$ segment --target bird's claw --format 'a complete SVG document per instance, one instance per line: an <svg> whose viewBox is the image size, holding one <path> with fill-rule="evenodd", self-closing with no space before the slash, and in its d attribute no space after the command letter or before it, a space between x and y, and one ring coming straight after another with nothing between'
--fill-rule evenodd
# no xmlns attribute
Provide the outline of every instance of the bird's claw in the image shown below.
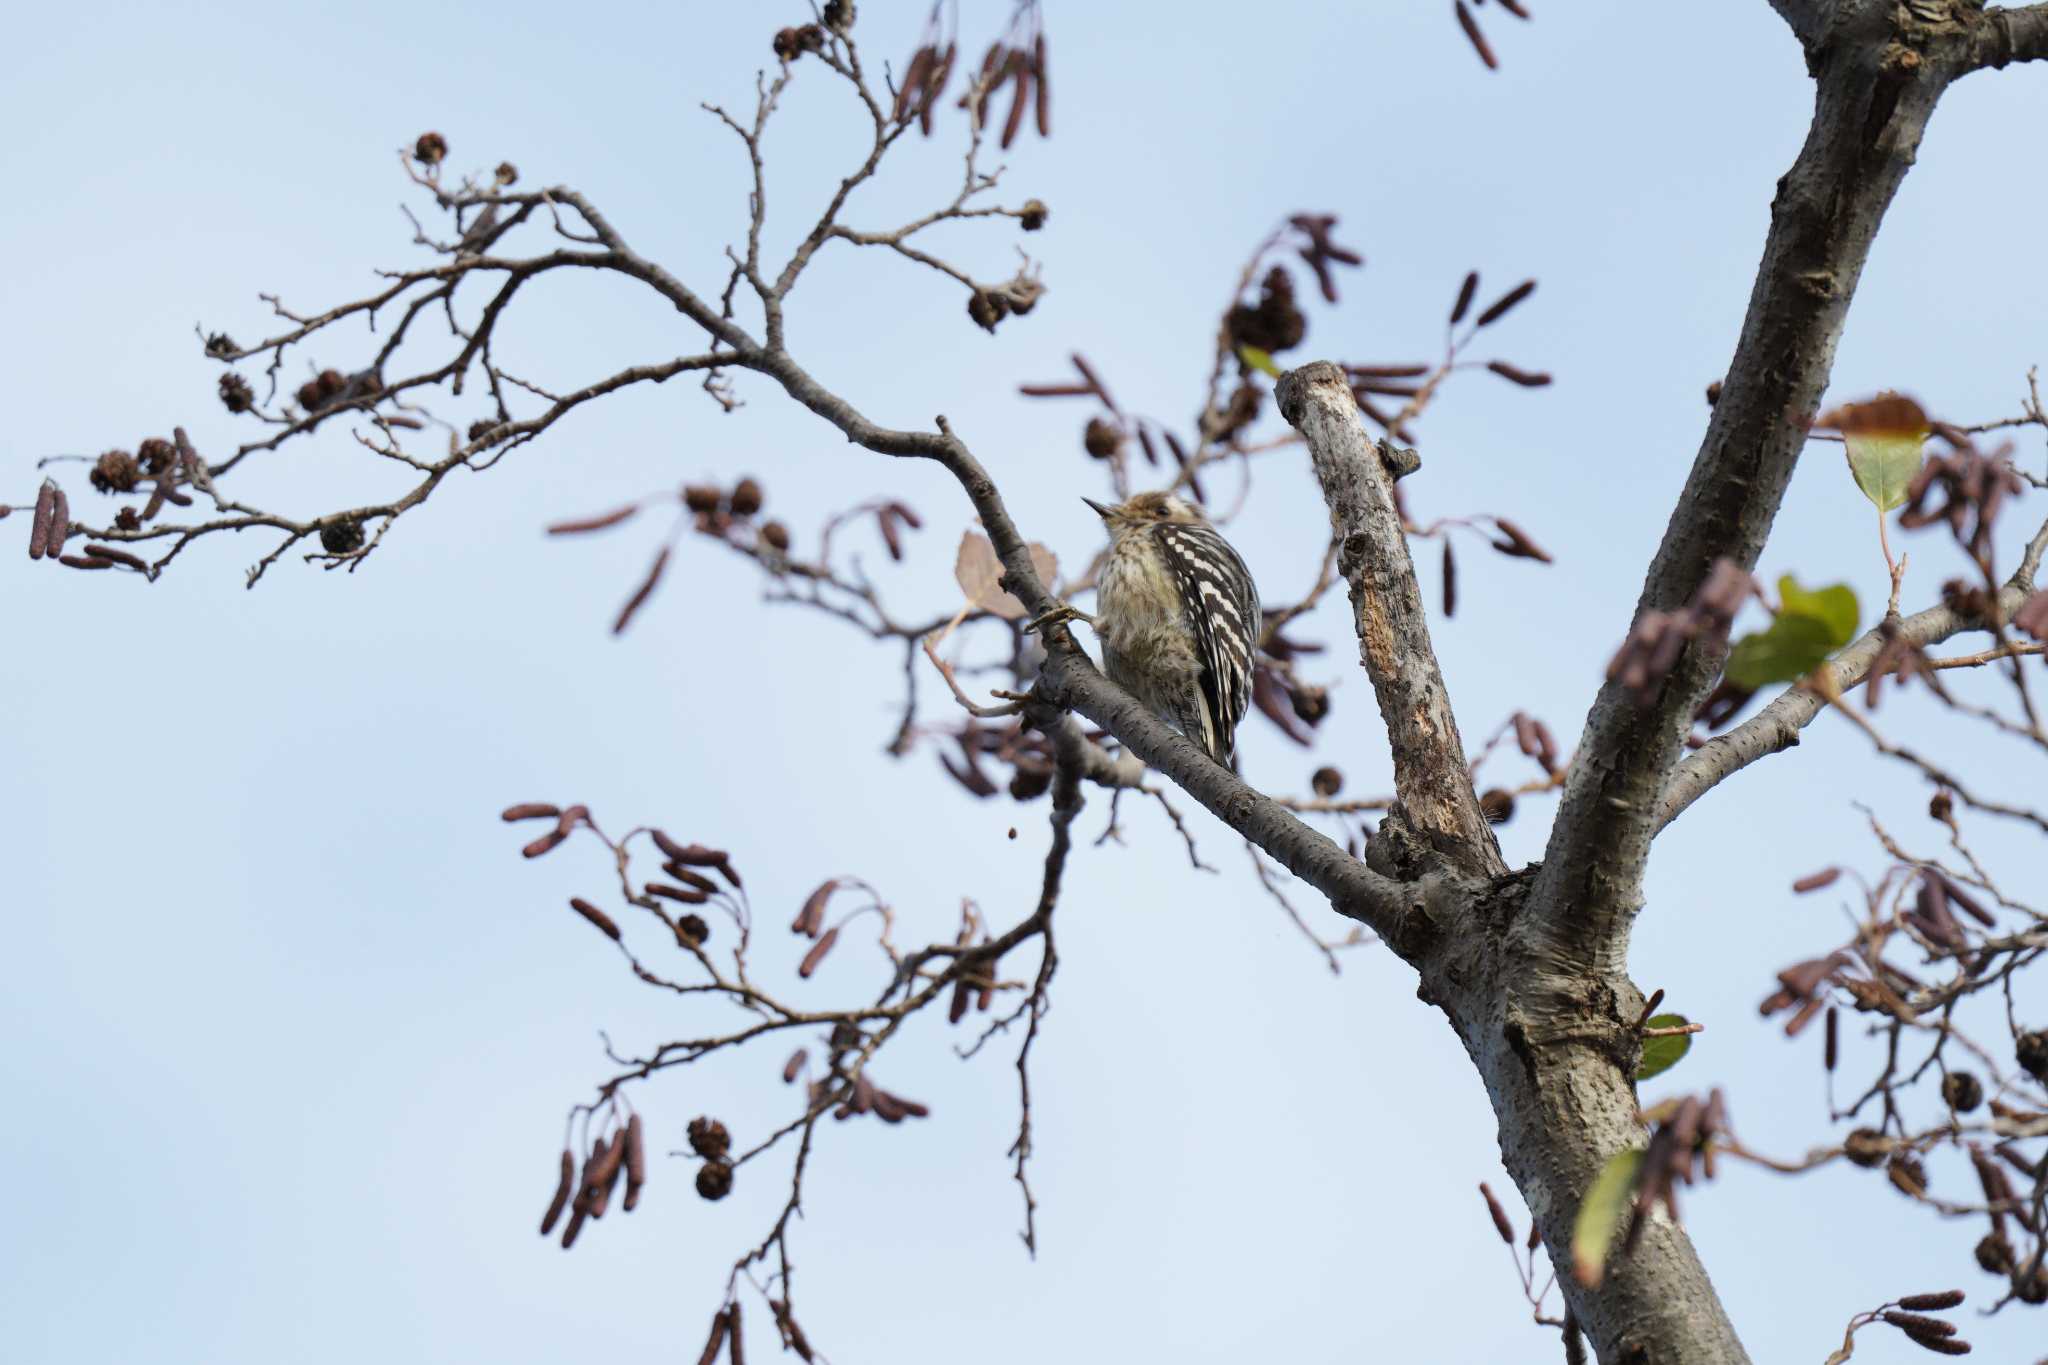
<svg viewBox="0 0 2048 1365"><path fill-rule="evenodd" d="M1062 603L1030 621L1025 627L1027 633L1043 633L1055 626L1062 625L1074 620L1082 620L1094 627L1096 619L1090 614L1068 604Z"/></svg>

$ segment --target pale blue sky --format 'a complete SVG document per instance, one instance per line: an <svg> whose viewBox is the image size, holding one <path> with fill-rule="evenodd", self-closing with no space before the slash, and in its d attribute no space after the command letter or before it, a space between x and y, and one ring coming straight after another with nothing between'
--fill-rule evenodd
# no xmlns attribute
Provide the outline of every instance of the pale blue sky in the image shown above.
<svg viewBox="0 0 2048 1365"><path fill-rule="evenodd" d="M268 542L203 543L157 585L27 566L20 516L0 530L8 626L0 815L11 911L1 974L1 1320L22 1363L534 1360L695 1350L730 1261L770 1219L780 1186L753 1168L720 1206L696 1199L686 1163L657 1162L643 1212L604 1220L569 1256L535 1237L566 1105L606 1072L597 1030L632 1049L706 1025L639 987L561 903L605 877L589 846L526 865L494 811L513 799L571 800L733 849L771 925L828 873L868 877L921 933L948 933L962 895L1010 917L1034 896L1045 810L965 802L928 755L885 760L901 660L810 614L762 607L748 566L692 543L626 640L605 633L653 532L548 543L541 525L688 479L754 473L801 538L835 509L887 490L926 514L906 565L867 557L894 602L944 610L965 504L939 471L863 455L756 383L730 418L682 382L589 409L484 478L455 479L352 577L285 562L253 593L240 582ZM1570 741L1688 466L1750 285L1774 183L1803 138L1809 93L1795 44L1761 0L1678 13L1619 2L1545 6L1529 27L1487 10L1505 70L1486 74L1439 5L1083 6L1050 0L1057 136L1019 143L1005 186L1050 203L1044 304L991 339L970 328L953 291L875 256L827 254L793 306L791 344L820 377L892 424L948 413L999 479L1026 530L1075 560L1095 545L1078 407L1016 398L1084 348L1127 405L1185 425L1228 285L1247 249L1285 212L1330 211L1369 261L1299 357L1422 358L1464 269L1542 287L1498 332L1501 355L1559 376L1536 394L1470 376L1424 424L1417 513L1506 512L1559 552L1554 568L1464 553L1463 608L1437 639L1469 739L1526 706ZM1099 1358L1488 1361L1550 1358L1472 1186L1507 1188L1481 1088L1404 967L1366 951L1333 980L1246 875L1241 852L1204 816L1193 827L1225 877L1198 876L1152 811L1130 811L1131 848L1092 848L1107 803L1092 799L1062 913L1062 970L1036 1064L1041 1257L1025 1260L1005 1154L1016 1116L1007 1051L962 1064L932 1025L890 1045L877 1075L934 1107L926 1124L829 1128L796 1244L805 1324L836 1361ZM261 289L309 307L352 295L409 253L395 149L438 127L461 168L516 161L526 181L582 187L641 250L707 287L739 222L742 162L699 100L744 105L786 6L369 5L36 7L15 15L0 63L0 114L11 133L0 497L32 497L37 457L133 443L182 421L205 450L233 439L191 326L262 333ZM1853 797L1920 837L1923 797L1824 722L1803 746L1710 798L1659 844L1634 972L1710 1029L1663 1090L1724 1085L1745 1140L1790 1155L1825 1132L1817 1039L1787 1045L1754 1011L1777 966L1833 944L1840 920L1783 889L1815 864L1873 854ZM1970 78L1945 99L1866 273L1835 372L1840 396L1900 385L1963 421L2011 413L2043 345L2038 240L2048 189L2029 169L2048 102L2048 70ZM1685 1204L1694 1235L1757 1360L1820 1360L1854 1310L1955 1282L1988 1301L1966 1226L1937 1226L1869 1173L1836 1169L1792 1183L1737 1168ZM616 284L581 278L536 290L505 361L566 385L696 347L673 312ZM1867 511L1830 450L1800 469L1762 569L1882 590ZM804 69L771 142L778 243L841 171L857 132L838 87ZM788 1113L776 1051L674 1076L639 1099L666 1149L699 1111L756 1135ZM1235 537L1273 600L1307 584L1323 522L1306 469L1274 459ZM253 471L249 492L310 514L386 488L339 430ZM1324 751L1361 791L1385 785L1384 738L1334 612L1320 619L1336 704ZM957 143L917 144L854 216L869 225L927 205L957 173ZM1254 720L1244 770L1258 784L1300 791L1313 762ZM859 32L876 56L907 54L924 7L866 0ZM1968 1328L1984 1360L2038 1350L2039 1316ZM867 991L869 968L849 955L791 994L822 1005ZM1015 261L1001 230L946 239L986 277ZM1916 540L1909 601L1958 570L1947 547ZM1511 859L1539 852L1545 810L1502 830ZM1008 6L965 0L967 47L987 40ZM1977 769L2014 793L2041 783L2012 760ZM2017 878L2039 854L1987 838Z"/></svg>

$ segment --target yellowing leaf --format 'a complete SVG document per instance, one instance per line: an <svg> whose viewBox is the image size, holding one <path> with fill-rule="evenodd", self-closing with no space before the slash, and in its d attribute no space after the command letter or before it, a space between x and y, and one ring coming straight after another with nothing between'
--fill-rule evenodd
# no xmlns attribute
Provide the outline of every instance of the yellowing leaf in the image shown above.
<svg viewBox="0 0 2048 1365"><path fill-rule="evenodd" d="M1586 1193L1575 1219L1572 1241L1573 1272L1580 1284L1588 1288L1597 1288L1603 1277L1607 1257L1628 1212L1643 1154L1640 1149L1628 1149L1610 1158Z"/></svg>
<svg viewBox="0 0 2048 1365"><path fill-rule="evenodd" d="M1237 355L1244 364L1277 379L1282 376L1283 371L1268 352L1251 346L1241 344L1236 347Z"/></svg>
<svg viewBox="0 0 2048 1365"><path fill-rule="evenodd" d="M1848 466L1858 486L1882 514L1905 503L1907 487L1920 467L1930 423L1923 409L1912 398L1888 391L1869 401L1844 405L1819 416L1815 426L1837 430L1843 435Z"/></svg>
<svg viewBox="0 0 2048 1365"><path fill-rule="evenodd" d="M1638 1081L1649 1079L1670 1069L1689 1051L1692 1041L1692 1034L1648 1038L1644 1040L1636 1076ZM1672 1013L1653 1015L1646 1023L1647 1028L1682 1027L1689 1022L1683 1015Z"/></svg>
<svg viewBox="0 0 2048 1365"><path fill-rule="evenodd" d="M1002 566L992 544L985 535L971 529L964 532L956 560L956 580L970 605L1009 620L1020 619L1027 613L1023 603L1001 587ZM1056 555L1041 544L1034 542L1026 546L1039 579L1049 590L1058 573Z"/></svg>

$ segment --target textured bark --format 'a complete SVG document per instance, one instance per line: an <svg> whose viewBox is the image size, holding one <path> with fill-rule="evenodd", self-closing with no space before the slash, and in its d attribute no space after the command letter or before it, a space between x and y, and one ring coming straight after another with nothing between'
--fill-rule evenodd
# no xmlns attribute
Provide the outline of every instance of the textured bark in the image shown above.
<svg viewBox="0 0 2048 1365"><path fill-rule="evenodd" d="M1972 31L1960 22L1921 23L1908 6L1877 0L1836 0L1807 55L1817 77L1815 110L1806 143L1776 193L1769 233L1739 340L1694 466L1648 574L1636 612L1677 609L1690 601L1718 557L1752 568L1767 537L1826 383L1851 298L1881 219L1916 152L1924 127L1943 88L1968 66ZM1702 642L1687 648L1659 695L1647 706L1610 681L1593 704L1547 849L1533 909L1554 938L1557 951L1599 970L1617 970L1625 960L1630 921L1641 905L1642 874L1662 799L1695 708L1721 669L1726 643ZM1948 13L1947 0L1923 0L1930 12Z"/></svg>
<svg viewBox="0 0 2048 1365"><path fill-rule="evenodd" d="M1452 708L1431 644L1427 620L1385 458L1366 433L1343 371L1329 362L1316 362L1286 374L1277 386L1277 402L1284 418L1303 433L1329 510L1333 534L1341 548L1339 568L1347 583L1362 660L1374 688L1391 746L1399 817L1432 849L1465 871L1488 876L1505 870L1494 835L1481 813Z"/></svg>
<svg viewBox="0 0 2048 1365"><path fill-rule="evenodd" d="M1581 1198L1610 1154L1644 1141L1633 1085L1642 997L1620 972L1590 971L1558 959L1523 929L1531 874L1505 874L1489 827L1483 822L1429 638L1421 600L1382 454L1366 436L1340 369L1318 362L1285 375L1277 389L1282 414L1303 433L1329 505L1351 594L1362 657L1388 724L1400 808L1374 837L1368 859L1393 871L1442 877L1394 949L1420 970L1422 998L1443 1010L1479 1072L1496 1115L1504 1163L1534 1215L1555 1265L1569 1266L1572 1227ZM1566 1286L1575 1314L1604 1360L1739 1361L1746 1359L1691 1245L1680 1230L1659 1222L1628 1257L1617 1261L1598 1294Z"/></svg>
<svg viewBox="0 0 2048 1365"><path fill-rule="evenodd" d="M1970 64L1972 68L2001 68L2012 61L2048 60L2048 3L2021 7L1994 7L1986 10L1980 20L1972 26Z"/></svg>

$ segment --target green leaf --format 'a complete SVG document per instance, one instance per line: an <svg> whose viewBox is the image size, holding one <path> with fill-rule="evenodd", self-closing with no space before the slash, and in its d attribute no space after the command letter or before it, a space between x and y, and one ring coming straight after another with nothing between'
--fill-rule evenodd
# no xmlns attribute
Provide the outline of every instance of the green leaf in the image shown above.
<svg viewBox="0 0 2048 1365"><path fill-rule="evenodd" d="M1692 1034L1649 1038L1644 1040L1636 1076L1637 1081L1647 1080L1668 1070L1687 1054L1692 1042ZM1673 1013L1653 1015L1646 1023L1645 1028L1683 1027L1689 1022L1684 1015Z"/></svg>
<svg viewBox="0 0 2048 1365"><path fill-rule="evenodd" d="M1846 645L1856 637L1860 614L1858 599L1853 589L1845 584L1837 584L1809 591L1799 587L1792 575L1785 575L1777 582L1783 611L1816 618L1827 624L1833 646L1838 648Z"/></svg>
<svg viewBox="0 0 2048 1365"><path fill-rule="evenodd" d="M1283 371L1268 352L1251 346L1241 344L1236 347L1236 353L1244 364L1277 379L1282 376Z"/></svg>
<svg viewBox="0 0 2048 1365"><path fill-rule="evenodd" d="M1883 514L1905 503L1907 487L1921 466L1926 433L1924 429L1904 432L1870 432L1846 434L1844 438L1848 463L1858 487Z"/></svg>
<svg viewBox="0 0 2048 1365"><path fill-rule="evenodd" d="M1817 617L1793 613L1781 613L1767 630L1747 634L1734 643L1724 673L1730 683L1753 689L1801 678L1824 662L1834 647L1830 624Z"/></svg>
<svg viewBox="0 0 2048 1365"><path fill-rule="evenodd" d="M1629 1209L1643 1155L1641 1149L1628 1149L1610 1158L1586 1193L1575 1219L1572 1241L1574 1273L1581 1285L1596 1288L1603 1277L1606 1260Z"/></svg>

